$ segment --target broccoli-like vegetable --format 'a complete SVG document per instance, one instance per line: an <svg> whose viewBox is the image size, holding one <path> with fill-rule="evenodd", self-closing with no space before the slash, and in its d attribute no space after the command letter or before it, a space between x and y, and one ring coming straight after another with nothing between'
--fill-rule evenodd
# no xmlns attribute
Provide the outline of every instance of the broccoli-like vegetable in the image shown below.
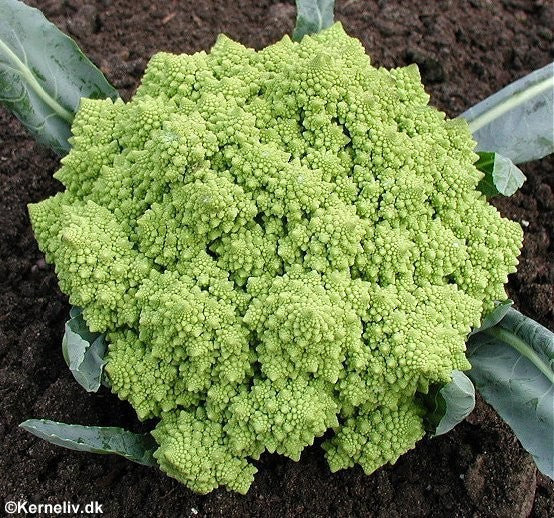
<svg viewBox="0 0 554 518"><path fill-rule="evenodd" d="M498 299L504 299L507 275L515 270L522 238L520 225L502 218L475 187L483 176L474 166L477 157L467 125L431 108L415 65L390 71L373 67L361 44L338 25L295 44L287 37L257 53L221 35L209 54L179 55L160 53L152 58L141 85L131 102L83 99L73 125L72 149L56 176L67 190L29 208L34 231L49 262L55 263L61 286L73 305L80 306L91 330L105 332L110 342L106 368L112 390L132 404L140 419L159 418L153 435L160 446L155 455L162 469L195 491L205 493L221 485L245 493L256 469L248 462L267 450L298 460L303 448L332 428L323 445L332 471L359 463L367 473L397 458L423 436L423 409L415 395L434 383L449 382L452 370L470 368L464 353L466 336Z"/></svg>

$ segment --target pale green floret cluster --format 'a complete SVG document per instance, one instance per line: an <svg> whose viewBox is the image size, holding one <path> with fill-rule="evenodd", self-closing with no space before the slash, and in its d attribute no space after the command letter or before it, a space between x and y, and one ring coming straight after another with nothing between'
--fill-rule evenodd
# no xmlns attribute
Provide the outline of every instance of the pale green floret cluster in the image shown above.
<svg viewBox="0 0 554 518"><path fill-rule="evenodd" d="M367 473L397 458L423 436L423 411L414 396L432 384L449 381L452 370L469 368L464 352L466 336L496 300L505 300L504 284L516 265L523 234L518 224L504 219L475 188L483 175L475 168L474 143L463 120L448 120L428 103L416 66L390 70L373 68L359 41L348 37L339 24L297 44L288 38L257 52L221 36L209 54L181 55L157 54L151 60L140 88L131 102L84 100L73 124L72 150L56 175L67 191L30 207L31 221L43 252L56 267L62 290L80 307L91 330L106 332L110 343L106 369L113 391L131 402L141 419L158 418L156 457L162 469L197 492L206 493L219 486L246 493L257 469L249 462L267 450L298 460L303 448L331 429L323 445L332 471L360 464Z"/></svg>

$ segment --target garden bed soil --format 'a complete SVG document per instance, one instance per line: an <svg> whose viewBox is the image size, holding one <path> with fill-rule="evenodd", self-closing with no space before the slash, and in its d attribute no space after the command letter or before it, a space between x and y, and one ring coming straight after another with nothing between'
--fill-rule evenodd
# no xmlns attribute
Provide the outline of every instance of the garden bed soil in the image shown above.
<svg viewBox="0 0 554 518"><path fill-rule="evenodd" d="M62 358L60 343L69 307L67 299L59 290L53 267L46 264L33 238L25 205L47 198L62 188L52 177L60 161L50 152L34 143L15 118L0 108L0 499L47 503L99 501L106 516L265 516L497 517L554 516L554 484L537 472L531 459L496 413L480 400L474 414L451 433L432 440L425 439L393 466L386 466L368 477L357 467L331 475L318 444L305 450L299 463L274 455L264 454L258 463L259 473L246 497L220 490L205 496L196 495L155 469L143 467L114 456L98 456L57 448L17 428L18 423L33 416L84 424L118 425L135 430L141 429L129 405L103 389L97 394L85 394L73 379ZM349 33L361 39L375 64L391 67L417 62L433 103L452 117L512 81L553 60L554 3L547 0L389 1L338 0L337 15ZM292 4L266 1L125 1L33 0L64 32L71 34L127 100L133 94L150 56L156 51L192 52L210 48L220 31L256 49L273 42L292 30L295 10ZM508 291L520 310L553 330L554 271L553 267L554 163L552 157L524 167L529 180L515 197L494 201L503 214L522 223L526 235L518 272L510 277Z"/></svg>

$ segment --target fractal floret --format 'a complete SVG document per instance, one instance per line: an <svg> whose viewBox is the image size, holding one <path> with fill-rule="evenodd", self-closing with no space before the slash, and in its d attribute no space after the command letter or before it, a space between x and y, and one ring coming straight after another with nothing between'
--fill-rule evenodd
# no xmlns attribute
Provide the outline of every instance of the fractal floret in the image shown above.
<svg viewBox="0 0 554 518"><path fill-rule="evenodd" d="M464 352L467 335L496 301L505 299L504 284L517 263L523 233L519 225L503 218L476 188L483 175L473 166L477 158L467 124L430 107L416 65L390 70L374 68L360 43L337 25L297 43L287 38L257 52L220 35L211 51L189 55L155 54L135 95L130 101L83 100L73 124L72 149L55 176L67 190L29 208L33 227L48 261L55 265L62 291L81 309L91 331L105 332L110 345L105 370L112 390L133 405L140 419L157 418L155 456L162 470L201 494L220 486L243 493L251 486L256 469L252 463L266 450L299 460L302 450L324 434L323 445L332 472L358 464L368 473L406 453L424 434L425 411L418 396L434 384L449 382L452 371L470 368Z"/></svg>

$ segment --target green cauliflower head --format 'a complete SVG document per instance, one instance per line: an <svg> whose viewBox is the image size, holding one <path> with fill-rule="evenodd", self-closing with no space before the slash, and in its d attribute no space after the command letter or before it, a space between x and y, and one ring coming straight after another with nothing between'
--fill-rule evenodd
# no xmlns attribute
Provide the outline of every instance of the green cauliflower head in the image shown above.
<svg viewBox="0 0 554 518"><path fill-rule="evenodd" d="M373 67L361 44L338 25L295 44L287 37L257 53L221 35L209 54L179 55L160 53L154 56L132 101L83 100L73 125L72 148L56 175L67 190L29 208L36 237L49 262L55 263L60 285L74 305L82 307L90 330L106 332L110 343L106 369L113 391L131 403L141 419L158 418L156 456L162 469L195 491L205 493L221 485L240 492L247 492L256 470L249 461L267 450L298 460L303 448L331 429L323 445L332 471L360 464L368 474L408 450L424 435L423 414L415 394L433 383L449 382L452 370L469 368L464 352L466 336L497 300L505 299L504 284L515 267L523 235L518 224L502 218L475 187L483 175L475 168L474 143L464 121L450 120L429 105L416 65L392 70Z"/></svg>

